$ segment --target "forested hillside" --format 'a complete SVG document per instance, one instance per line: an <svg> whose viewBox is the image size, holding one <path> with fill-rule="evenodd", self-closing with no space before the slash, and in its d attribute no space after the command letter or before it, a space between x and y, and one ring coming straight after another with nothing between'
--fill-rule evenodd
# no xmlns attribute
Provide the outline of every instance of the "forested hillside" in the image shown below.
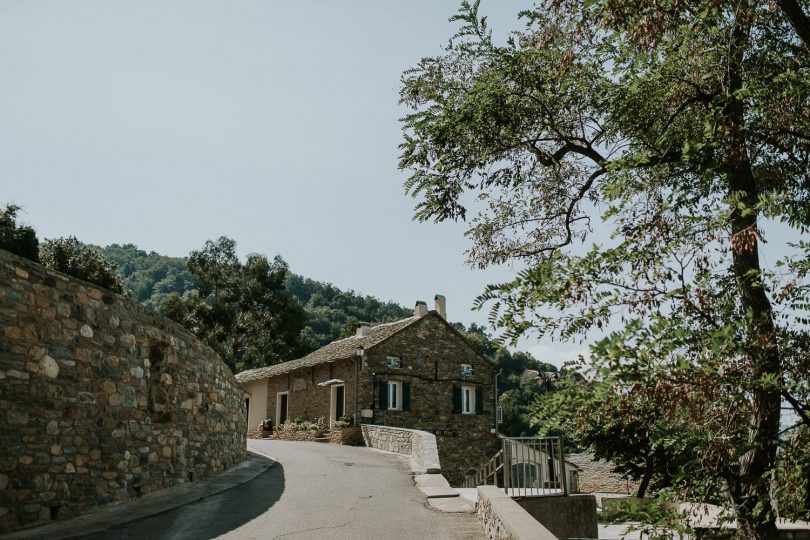
<svg viewBox="0 0 810 540"><path fill-rule="evenodd" d="M315 349L337 339L351 335L357 322L383 323L404 318L412 314L412 310L391 302L383 302L371 296L361 295L353 291L344 291L332 285L290 273L286 283L287 291L300 302L306 312L306 321L302 338L308 349ZM113 244L100 249L103 255L116 263L120 274L125 278L136 299L153 309L160 311L163 300L174 291L180 294L197 288L196 280L187 267L187 257L170 257L153 252L147 252L132 244Z"/></svg>

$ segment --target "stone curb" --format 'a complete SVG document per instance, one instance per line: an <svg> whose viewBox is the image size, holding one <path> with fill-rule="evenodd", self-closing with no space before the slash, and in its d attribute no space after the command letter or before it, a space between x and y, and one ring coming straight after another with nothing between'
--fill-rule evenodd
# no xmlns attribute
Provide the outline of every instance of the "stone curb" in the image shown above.
<svg viewBox="0 0 810 540"><path fill-rule="evenodd" d="M137 499L105 506L94 512L32 528L17 531L0 536L4 540L32 540L44 538L51 540L62 540L105 531L107 529L169 511L177 508L229 490L252 480L272 467L277 461L266 453L250 449L246 459L223 473L192 483L186 483L152 493Z"/></svg>

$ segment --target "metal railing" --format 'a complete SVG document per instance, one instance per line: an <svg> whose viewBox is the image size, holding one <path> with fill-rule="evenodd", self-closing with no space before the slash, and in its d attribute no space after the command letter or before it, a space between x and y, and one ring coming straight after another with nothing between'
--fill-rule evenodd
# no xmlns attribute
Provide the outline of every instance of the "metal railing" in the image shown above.
<svg viewBox="0 0 810 540"><path fill-rule="evenodd" d="M501 437L501 450L475 474L465 477L464 487L475 487L489 484L504 488L507 494L514 497L526 497L568 494L567 475L563 443L561 437Z"/></svg>
<svg viewBox="0 0 810 540"><path fill-rule="evenodd" d="M499 474L502 479L503 461L502 457L503 450L496 452L495 456L484 465L473 475L467 475L463 484L464 488L473 488L482 485L499 485Z"/></svg>

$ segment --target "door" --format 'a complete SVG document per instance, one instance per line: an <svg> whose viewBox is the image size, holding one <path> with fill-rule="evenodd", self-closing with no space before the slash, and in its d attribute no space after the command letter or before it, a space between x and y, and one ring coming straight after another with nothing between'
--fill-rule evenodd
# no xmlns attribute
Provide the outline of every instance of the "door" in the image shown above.
<svg viewBox="0 0 810 540"><path fill-rule="evenodd" d="M345 385L333 385L331 388L331 413L330 417L331 423L333 423L345 415Z"/></svg>
<svg viewBox="0 0 810 540"><path fill-rule="evenodd" d="M278 425L286 423L288 418L288 392L283 392L278 394L277 403L277 423Z"/></svg>

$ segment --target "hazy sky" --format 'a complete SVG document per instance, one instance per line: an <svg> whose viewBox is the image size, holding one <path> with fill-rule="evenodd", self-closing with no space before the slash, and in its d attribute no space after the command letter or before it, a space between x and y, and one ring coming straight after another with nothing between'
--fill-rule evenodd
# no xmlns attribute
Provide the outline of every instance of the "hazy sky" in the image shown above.
<svg viewBox="0 0 810 540"><path fill-rule="evenodd" d="M440 291L447 296L450 319L485 324L487 313L470 311L474 297L488 284L512 276L508 268L484 272L467 269L463 252L468 246L462 224L422 224L411 221L413 200L403 194L404 173L397 169L401 108L396 104L400 74L423 56L437 53L457 28L446 20L457 10L458 1L174 1L0 1L0 203L12 201L25 207L23 218L45 238L72 235L93 244L134 243L144 250L184 256L210 238L226 235L237 240L241 253L281 254L296 273L409 306ZM501 36L517 25L517 12L530 1L485 0L482 9ZM525 342L522 346L557 364L583 346Z"/></svg>

